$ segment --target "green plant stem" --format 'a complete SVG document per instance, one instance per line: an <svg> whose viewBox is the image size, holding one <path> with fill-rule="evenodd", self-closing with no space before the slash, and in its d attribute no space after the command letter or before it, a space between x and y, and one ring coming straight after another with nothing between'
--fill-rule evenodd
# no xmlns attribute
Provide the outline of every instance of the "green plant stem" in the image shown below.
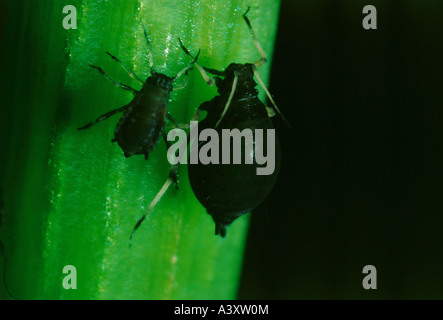
<svg viewBox="0 0 443 320"><path fill-rule="evenodd" d="M132 94L114 87L88 65L101 66L112 78L139 89L138 85L105 51L110 51L145 80L149 74L149 61L141 24L142 20L150 36L155 70L172 76L189 63L190 58L180 49L177 38L181 38L193 54L201 49L199 64L221 70L232 62L254 62L259 56L241 15L251 5L249 17L264 49L271 58L278 16L279 0L177 1L144 1L141 9L138 0L101 1L95 0L72 1L16 1L5 4L5 19L3 25L2 47L11 49L1 55L2 70L9 76L2 80L2 102L0 123L1 143L5 156L0 159L0 182L3 189L5 223L0 228L5 257L8 261L7 272L8 290L22 299L231 299L236 297L249 216L245 215L229 227L227 238L214 237L214 222L192 193L184 165L179 170L180 191L170 188L136 233L129 249L129 236L135 223L142 215L167 178L169 168L164 143L160 142L147 161L141 155L125 159L121 149L111 142L118 115L84 132L75 129L106 112L127 104ZM216 95L216 88L208 87L195 70L190 74L187 87L172 94L169 110L179 121L187 122L200 104ZM68 4L77 7L78 21L76 30L63 30L63 7ZM77 271L77 290L67 290L61 285L65 276L62 272L65 265L74 265ZM268 80L269 63L260 70L262 78ZM2 285L2 298L9 298Z"/></svg>

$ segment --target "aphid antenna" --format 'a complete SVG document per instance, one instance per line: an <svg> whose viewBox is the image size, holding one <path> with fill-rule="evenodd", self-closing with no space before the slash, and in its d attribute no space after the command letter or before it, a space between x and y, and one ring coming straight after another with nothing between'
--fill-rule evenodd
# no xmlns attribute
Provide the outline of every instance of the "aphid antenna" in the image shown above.
<svg viewBox="0 0 443 320"><path fill-rule="evenodd" d="M254 63L255 66L258 67L262 65L267 62L267 55L260 44L252 27L250 21L247 16L247 14L250 10L250 6L249 5L246 11L243 15L242 15L248 27L250 33L253 39L254 43L262 58Z"/></svg>
<svg viewBox="0 0 443 320"><path fill-rule="evenodd" d="M205 68L196 63L196 58L194 64L195 65L201 74L206 83L211 86L215 84L215 83L214 79L208 76L205 70ZM193 59L195 59L194 58L189 51L183 44L180 38L178 38L180 45L183 50L187 55ZM199 51L200 53L200 50Z"/></svg>
<svg viewBox="0 0 443 320"><path fill-rule="evenodd" d="M253 72L254 70L254 74L261 86L264 90L267 96L273 105L276 110L282 118L289 128L292 128L289 122L288 121L281 112L279 108L278 108L269 91L260 77L258 72L255 66L254 65Z"/></svg>
<svg viewBox="0 0 443 320"><path fill-rule="evenodd" d="M217 122L215 126L215 128L217 128L224 117L228 110L234 95L236 88L238 80L238 73L236 70L234 73L234 77L232 86L230 94L228 100L220 118Z"/></svg>
<svg viewBox="0 0 443 320"><path fill-rule="evenodd" d="M188 66L183 69L175 76L173 81L176 81L183 73L187 73L189 69L191 69L196 63L200 53L200 48L195 58Z"/></svg>
<svg viewBox="0 0 443 320"><path fill-rule="evenodd" d="M104 72L102 68L97 66L91 65L89 66L93 68L94 68L110 82L115 86L124 90L132 92L135 95L138 91L131 87L127 85L114 80L105 72Z"/></svg>
<svg viewBox="0 0 443 320"><path fill-rule="evenodd" d="M116 57L109 52L107 50L106 54L107 54L115 61L120 64L121 67L128 73L131 78L135 80L141 84L144 84L144 81L139 77L127 66L121 61Z"/></svg>
<svg viewBox="0 0 443 320"><path fill-rule="evenodd" d="M148 51L150 68L151 69L151 73L155 73L155 71L153 68L154 63L153 62L153 55L152 50L150 45L150 41L142 18L140 18L144 34L146 41ZM141 10L143 7L143 3L139 0Z"/></svg>
<svg viewBox="0 0 443 320"><path fill-rule="evenodd" d="M206 67L203 67L204 70L212 74L217 75L215 76L225 77L225 75L224 71L221 71L214 69Z"/></svg>
<svg viewBox="0 0 443 320"><path fill-rule="evenodd" d="M257 68L267 62L267 55L260 44L253 29L249 19L247 15L251 7L249 5L247 9L242 15L248 27L250 33L253 39L254 43L262 58L254 63L253 62L254 67L253 70L255 76L271 102L276 110L282 118L289 128L291 128L291 126L287 120L283 115L277 106L271 95L258 73Z"/></svg>

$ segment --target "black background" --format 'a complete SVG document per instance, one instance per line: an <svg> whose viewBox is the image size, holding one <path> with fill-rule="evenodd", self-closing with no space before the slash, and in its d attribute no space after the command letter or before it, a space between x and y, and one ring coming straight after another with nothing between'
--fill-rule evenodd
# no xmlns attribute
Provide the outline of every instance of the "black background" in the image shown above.
<svg viewBox="0 0 443 320"><path fill-rule="evenodd" d="M239 295L240 299L428 299L443 298L443 69L443 6L441 1L335 1L331 0L303 1L282 1L279 27L272 68L270 90L280 108L293 126L290 130L277 115L274 121L282 143L283 162L278 183L270 197L252 215ZM363 7L369 3L377 8L377 30L366 30L362 27ZM377 267L377 290L364 290L362 269L366 264Z"/></svg>

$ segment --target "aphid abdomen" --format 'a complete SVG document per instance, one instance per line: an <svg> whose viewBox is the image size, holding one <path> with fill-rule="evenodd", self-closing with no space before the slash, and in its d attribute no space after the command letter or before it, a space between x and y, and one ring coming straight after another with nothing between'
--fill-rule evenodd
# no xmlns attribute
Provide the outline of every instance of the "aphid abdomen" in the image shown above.
<svg viewBox="0 0 443 320"><path fill-rule="evenodd" d="M216 224L216 233L224 236L226 227L243 214L251 211L267 198L275 185L279 172L281 157L278 136L275 134L275 169L271 175L258 175L256 170L259 166L255 161L255 149L251 156L254 164L246 164L243 153L241 164L188 164L188 170L190 183L195 195L213 218ZM264 129L263 149L267 151L267 129L273 129L273 125L266 112L264 104L256 97L233 102L232 107L216 130L219 137L223 137L222 130L235 128L241 131L246 130ZM215 122L219 117L220 110L224 104L218 95L204 107L208 112L207 117L199 123L199 130L215 127ZM199 149L208 142L204 141L199 144ZM245 145L242 141L242 151L244 152ZM232 158L233 151L232 147L230 153ZM224 150L220 149L219 154Z"/></svg>
<svg viewBox="0 0 443 320"><path fill-rule="evenodd" d="M219 95L210 101L204 103L199 107L197 115L203 110L208 113L205 119L199 123L199 131L208 128L214 129L223 136L223 129L253 130L261 129L262 136L255 131L251 142L251 133L237 133L237 151L238 145L243 146L245 161L241 164L237 155L235 163L227 164L227 160L233 153L232 148L230 153L224 157L225 164L210 161L206 158L205 164L188 164L188 174L194 193L201 203L213 217L216 225L215 233L225 237L226 231L226 226L232 223L235 219L259 205L271 193L278 176L281 156L278 138L268 117L268 109L258 98L256 79L265 92L275 109L289 125L278 108L256 69L267 61L267 56L257 38L247 17L249 6L243 16L256 47L260 54L261 58L253 63L232 63L223 71L199 66L195 64L205 81L210 85L216 84ZM211 150L212 142L202 141L199 145L204 150ZM188 56L192 57L189 51L180 41L181 48ZM222 141L226 151L231 147ZM206 72L212 73L214 77L210 78ZM240 138L245 138L244 142L238 142ZM271 155L271 157L265 156L264 152ZM223 148L218 153L224 153Z"/></svg>

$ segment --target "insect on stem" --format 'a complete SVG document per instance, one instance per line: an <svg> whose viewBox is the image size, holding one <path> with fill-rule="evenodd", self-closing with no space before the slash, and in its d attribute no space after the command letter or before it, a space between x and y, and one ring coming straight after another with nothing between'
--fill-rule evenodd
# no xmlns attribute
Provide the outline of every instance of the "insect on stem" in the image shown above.
<svg viewBox="0 0 443 320"><path fill-rule="evenodd" d="M196 58L194 61L194 64L197 68L201 74L206 83L211 86L215 84L215 81L206 74L205 68L204 68L197 63L196 62ZM180 45L184 52L193 59L195 58L190 54L190 53L188 49L184 46L180 38L178 38ZM199 52L200 54L200 49ZM198 57L198 54L197 55Z"/></svg>
<svg viewBox="0 0 443 320"><path fill-rule="evenodd" d="M211 100L202 103L199 108L207 112L207 116L199 122L201 128L214 129L220 134L225 130L239 130L239 128L257 129L267 132L267 141L268 155L272 155L272 170L263 171L258 162L253 162L251 166L228 166L218 163L188 163L188 176L193 193L212 217L215 223L215 234L226 237L226 229L231 223L244 214L253 210L270 194L277 180L279 172L281 155L274 127L270 118L273 114L258 97L257 82L262 86L274 107L289 127L288 121L284 118L258 73L257 68L267 62L267 56L257 38L247 17L250 6L243 15L243 18L261 58L253 63L231 63L222 71L205 67L199 69L204 79L208 82L209 78L205 72L211 73L219 94ZM253 139L254 143L262 149L265 145L262 140ZM202 147L209 147L208 142L203 142L198 145ZM190 52L180 43L183 49L188 56ZM248 143L244 140L243 145L246 149ZM218 127L224 121L223 128ZM222 182L219 177L223 177Z"/></svg>
<svg viewBox="0 0 443 320"><path fill-rule="evenodd" d="M167 190L171 184L173 182L171 178L168 178L163 186L152 201L148 208L144 214L139 220L134 227L133 232L132 230L130 237L131 241L133 237L135 232L139 227L148 215L160 200Z"/></svg>
<svg viewBox="0 0 443 320"><path fill-rule="evenodd" d="M131 241L136 231L140 226L148 215L155 207L160 200L166 192L174 180L174 177L170 175L160 190L150 204L148 208L141 218L138 221L135 225L132 232L131 233L129 238L130 240ZM197 121L200 117L201 113L201 109L197 109L197 110L193 116L191 121ZM174 119L169 119L174 122ZM171 170L171 173L176 171ZM131 243L130 242L129 247L131 247ZM186 156L185 153L182 157ZM180 162L182 158L181 158L179 162Z"/></svg>
<svg viewBox="0 0 443 320"><path fill-rule="evenodd" d="M188 66L183 69L174 77L174 81L180 77L183 73L187 73L189 70L190 69L192 68L194 64L196 64L198 58L200 53L200 48L195 58Z"/></svg>
<svg viewBox="0 0 443 320"><path fill-rule="evenodd" d="M254 63L255 66L258 67L266 63L267 61L267 55L260 44L256 36L249 19L247 15L250 9L249 5L246 11L243 15L242 15L248 27L250 33L253 39L254 43L262 58Z"/></svg>
<svg viewBox="0 0 443 320"><path fill-rule="evenodd" d="M170 94L174 89L173 83L183 74L188 75L188 71L194 67L200 54L200 49L195 57L192 57L192 61L175 76L171 77L159 72L155 72L153 65L153 53L151 49L149 37L141 18L140 20L142 25L150 60L151 75L144 81L139 77L126 65L116 57L109 52L106 52L112 59L120 64L122 68L126 70L133 79L143 83L142 88L138 91L129 86L114 80L98 66L90 65L115 86L134 93L134 98L127 104L117 109L112 110L100 116L95 120L77 129L82 130L87 129L119 113L123 113L114 131L114 138L110 141L117 144L122 149L125 159L134 155L144 155L146 161L149 159L149 155L155 148L162 136L169 150L170 143L167 138L165 129L167 120L173 123L176 128L187 128L187 125L179 123L168 111L168 105L170 98ZM178 190L178 183L177 172L178 166L172 165L168 178L163 186L152 201L147 210L136 224L130 236L130 240L138 228L160 200L171 184L172 182ZM141 0L140 7L143 7Z"/></svg>
<svg viewBox="0 0 443 320"><path fill-rule="evenodd" d="M288 121L281 112L277 106L270 93L266 87L264 83L260 77L256 68L254 66L254 74L261 86L264 90L266 94L270 100L274 107L282 118L289 128L292 128L289 122Z"/></svg>

